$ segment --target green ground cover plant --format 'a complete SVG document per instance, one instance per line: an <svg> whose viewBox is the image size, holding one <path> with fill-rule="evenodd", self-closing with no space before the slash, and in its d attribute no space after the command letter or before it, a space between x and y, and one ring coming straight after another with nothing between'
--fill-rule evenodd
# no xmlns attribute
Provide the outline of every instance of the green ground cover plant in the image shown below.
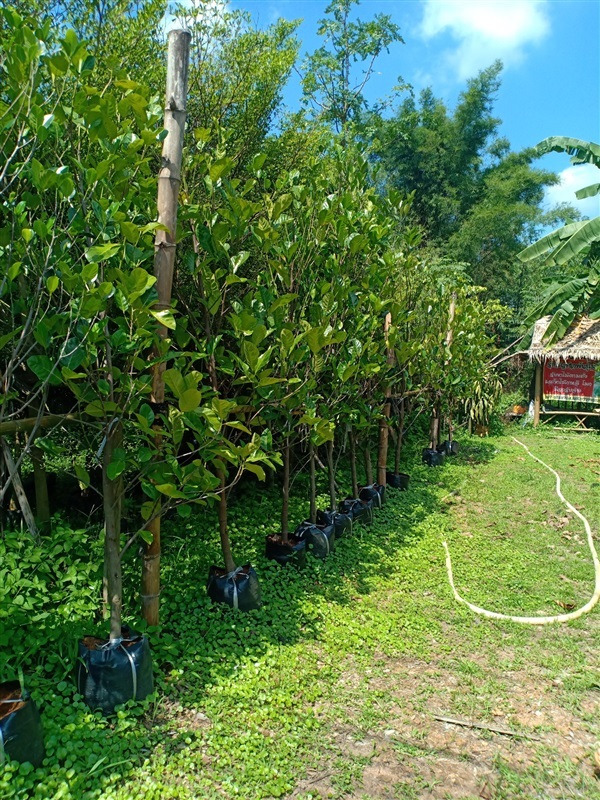
<svg viewBox="0 0 600 800"><path fill-rule="evenodd" d="M155 664L156 693L149 701L124 707L111 719L90 711L76 694L70 674L75 638L96 631L101 576L91 570L102 544L97 530L79 531L57 525L51 535L55 556L51 566L25 535L8 535L0 544L4 578L1 591L2 677L13 678L20 667L42 712L48 757L41 769L9 762L0 776L0 796L8 798L177 798L476 797L488 786L494 798L600 797L593 769L600 679L594 650L598 637L597 612L567 626L534 629L480 619L453 601L445 576L441 535L450 543L457 587L470 600L491 609L519 613L553 613L560 604L579 604L589 596L594 576L582 532L555 498L552 478L506 435L492 439L462 438L461 454L438 470L418 465L415 446L404 451L402 468L412 475L409 493L393 492L371 526L357 526L325 563L309 557L305 570L281 569L261 556L265 534L279 530L279 492L248 481L229 510L232 543L257 566L263 590L264 607L246 614L210 604L203 585L208 566L218 557L214 512L165 523L163 626L149 631ZM600 445L594 437L531 432L515 426L516 435L564 477L564 491L598 529L600 514L594 501L600 480ZM434 720L433 713L504 727L531 739L455 729ZM290 519L301 520L307 513L308 481L303 473L295 479L290 499ZM124 564L125 604L134 616L136 571L133 559ZM326 502L328 482L320 471L319 499ZM351 478L342 468L339 481L346 486Z"/></svg>

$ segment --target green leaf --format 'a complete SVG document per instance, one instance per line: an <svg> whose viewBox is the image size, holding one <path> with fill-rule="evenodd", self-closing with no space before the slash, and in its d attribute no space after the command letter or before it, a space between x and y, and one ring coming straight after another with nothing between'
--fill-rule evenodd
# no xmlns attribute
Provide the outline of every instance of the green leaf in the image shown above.
<svg viewBox="0 0 600 800"><path fill-rule="evenodd" d="M590 197L595 196L600 193L600 183L597 183L583 188L575 192L576 198L581 199Z"/></svg>
<svg viewBox="0 0 600 800"><path fill-rule="evenodd" d="M188 389L183 392L179 399L179 407L182 412L189 412L197 409L200 404L202 397L201 391L191 388L193 389Z"/></svg>
<svg viewBox="0 0 600 800"><path fill-rule="evenodd" d="M234 161L230 158L224 157L211 163L209 169L209 175L212 181L215 182L229 174L234 166Z"/></svg>
<svg viewBox="0 0 600 800"><path fill-rule="evenodd" d="M178 505L176 509L178 516L184 519L188 518L191 514L193 508L189 505Z"/></svg>
<svg viewBox="0 0 600 800"><path fill-rule="evenodd" d="M87 470L79 464L75 463L74 466L74 470L80 484L81 488L85 488L89 487L91 482L89 474Z"/></svg>
<svg viewBox="0 0 600 800"><path fill-rule="evenodd" d="M46 287L51 295L58 287L60 282L58 276L50 276L46 281Z"/></svg>
<svg viewBox="0 0 600 800"><path fill-rule="evenodd" d="M246 470L253 473L258 476L259 480L264 481L266 476L263 468L259 465L255 463L250 462L246 462L244 466Z"/></svg>
<svg viewBox="0 0 600 800"><path fill-rule="evenodd" d="M271 314L279 308L289 304L299 296L293 293L289 293L281 296L276 299L270 306L267 313Z"/></svg>
<svg viewBox="0 0 600 800"><path fill-rule="evenodd" d="M44 382L48 381L51 385L60 385L62 382L60 377L54 369L54 363L48 356L42 355L36 355L28 357L27 361L27 365L40 381Z"/></svg>
<svg viewBox="0 0 600 800"><path fill-rule="evenodd" d="M116 255L121 248L121 244L105 244L103 245L98 245L88 248L84 253L89 262L97 263L108 259Z"/></svg>
<svg viewBox="0 0 600 800"><path fill-rule="evenodd" d="M117 460L110 463L107 468L107 474L110 480L114 480L122 474L126 467L126 462L122 460Z"/></svg>
<svg viewBox="0 0 600 800"><path fill-rule="evenodd" d="M166 328L172 330L176 330L176 321L173 314L171 310L168 309L158 310L151 309L150 312L153 317L162 325Z"/></svg>

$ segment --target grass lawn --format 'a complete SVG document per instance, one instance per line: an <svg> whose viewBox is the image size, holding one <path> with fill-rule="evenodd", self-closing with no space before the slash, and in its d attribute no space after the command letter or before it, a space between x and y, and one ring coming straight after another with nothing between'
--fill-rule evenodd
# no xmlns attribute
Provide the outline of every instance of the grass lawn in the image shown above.
<svg viewBox="0 0 600 800"><path fill-rule="evenodd" d="M491 439L464 438L459 456L437 470L420 465L417 453L406 453L404 468L413 476L409 493L394 492L371 526L357 526L352 537L342 539L326 563L310 559L305 570L281 569L261 557L265 534L278 529L278 495L249 487L230 509L234 552L251 560L260 576L264 607L246 615L209 604L204 587L209 564L218 561L213 513L170 524L165 539L162 631L150 631L157 679L156 699L127 708L109 721L89 711L77 697L69 677L69 638L89 632L98 578L80 556L77 576L64 585L55 577L35 583L28 569L5 591L0 625L5 626L3 678L21 662L43 715L48 754L43 768L9 764L0 776L0 798L130 799L245 798L466 799L600 798L600 672L598 668L600 608L582 619L562 626L530 627L478 617L454 601L446 577L441 539L449 541L458 591L471 601L492 610L518 614L553 614L586 601L593 590L593 568L581 523L555 497L554 478L507 435ZM535 433L514 428L516 435L562 475L564 495L588 517L594 531L600 530L600 437L553 432ZM307 511L304 483L297 481L291 519L300 521ZM70 554L97 546L89 533L69 532ZM26 564L36 555L31 545L4 544ZM130 612L135 608L137 562L129 564ZM434 719L436 715L476 723L484 728L463 727ZM19 595L22 616L6 614ZM36 625L28 621L35 613L47 613Z"/></svg>

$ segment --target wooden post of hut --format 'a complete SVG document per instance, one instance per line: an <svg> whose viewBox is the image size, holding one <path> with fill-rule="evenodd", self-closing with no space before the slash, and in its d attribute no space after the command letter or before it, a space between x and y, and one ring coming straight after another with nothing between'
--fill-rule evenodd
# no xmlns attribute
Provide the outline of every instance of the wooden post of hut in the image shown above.
<svg viewBox="0 0 600 800"><path fill-rule="evenodd" d="M534 413L533 422L534 428L538 426L540 418L540 414L542 399L542 388L543 362L536 362L535 371L534 405Z"/></svg>

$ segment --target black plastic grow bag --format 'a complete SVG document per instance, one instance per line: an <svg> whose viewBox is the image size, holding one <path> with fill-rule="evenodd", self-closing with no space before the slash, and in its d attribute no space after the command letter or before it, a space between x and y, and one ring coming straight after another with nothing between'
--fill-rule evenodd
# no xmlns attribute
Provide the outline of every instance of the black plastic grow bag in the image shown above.
<svg viewBox="0 0 600 800"><path fill-rule="evenodd" d="M447 440L436 447L438 452L442 453L447 456L457 455L459 450L459 446L457 442L453 440Z"/></svg>
<svg viewBox="0 0 600 800"><path fill-rule="evenodd" d="M429 448L425 448L422 452L422 456L423 462L429 466L439 466L443 465L445 458L445 454L434 449Z"/></svg>
<svg viewBox="0 0 600 800"><path fill-rule="evenodd" d="M9 681L0 684L0 766L4 763L6 755L17 762L29 762L35 767L41 766L45 754L41 721L36 705L27 692L22 690L19 681Z"/></svg>
<svg viewBox="0 0 600 800"><path fill-rule="evenodd" d="M360 489L359 495L359 499L366 502L371 501L375 508L379 508L385 503L385 485L374 483Z"/></svg>
<svg viewBox="0 0 600 800"><path fill-rule="evenodd" d="M259 582L256 573L249 563L241 567L236 568L233 572L227 573L225 569L214 566L210 567L207 588L208 596L215 602L224 603L235 609L246 611L259 608L261 604L261 595Z"/></svg>
<svg viewBox="0 0 600 800"><path fill-rule="evenodd" d="M291 535L287 543L283 542L280 537L274 538L268 535L265 539L265 556L269 559L273 560L282 565L292 562L298 566L303 566L306 562L306 539Z"/></svg>
<svg viewBox="0 0 600 800"><path fill-rule="evenodd" d="M326 559L334 548L335 538L334 525L321 526L317 525L311 525L307 532L307 542L315 558Z"/></svg>
<svg viewBox="0 0 600 800"><path fill-rule="evenodd" d="M108 640L94 637L86 637L78 642L78 658L75 674L77 689L91 709L100 709L104 715L113 713L116 706L130 700L142 700L153 691L152 659L147 638L125 627L122 630L122 639L112 643Z"/></svg>
<svg viewBox="0 0 600 800"><path fill-rule="evenodd" d="M319 510L317 512L317 525L324 526L333 525L336 540L340 538L346 532L352 533L352 527L353 523L351 515L330 510L325 511Z"/></svg>
<svg viewBox="0 0 600 800"><path fill-rule="evenodd" d="M387 485L393 488L401 490L408 490L410 478L408 474L387 472L386 477Z"/></svg>
<svg viewBox="0 0 600 800"><path fill-rule="evenodd" d="M373 501L363 501L357 498L347 498L339 504L339 508L340 512L351 516L354 522L358 521L371 522L373 518Z"/></svg>

